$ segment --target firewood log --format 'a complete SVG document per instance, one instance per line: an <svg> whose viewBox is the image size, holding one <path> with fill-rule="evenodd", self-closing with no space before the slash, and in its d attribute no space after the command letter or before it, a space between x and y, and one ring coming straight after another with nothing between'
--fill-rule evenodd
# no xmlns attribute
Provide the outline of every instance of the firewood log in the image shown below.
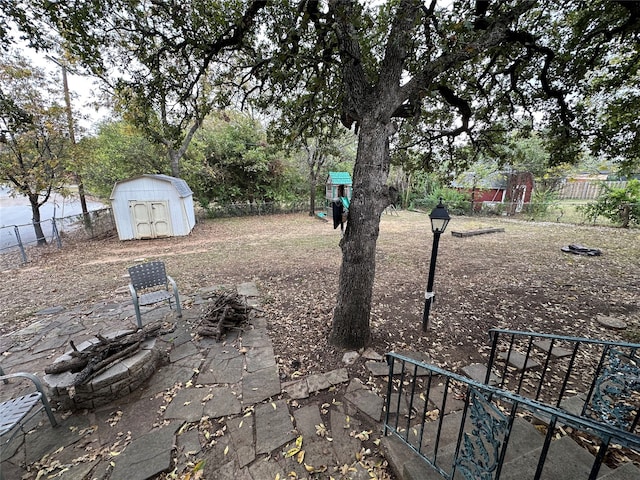
<svg viewBox="0 0 640 480"><path fill-rule="evenodd" d="M115 362L136 352L140 349L141 342L137 342L113 354L94 364L88 364L77 376L74 381L74 385L80 385L86 383L111 367Z"/></svg>

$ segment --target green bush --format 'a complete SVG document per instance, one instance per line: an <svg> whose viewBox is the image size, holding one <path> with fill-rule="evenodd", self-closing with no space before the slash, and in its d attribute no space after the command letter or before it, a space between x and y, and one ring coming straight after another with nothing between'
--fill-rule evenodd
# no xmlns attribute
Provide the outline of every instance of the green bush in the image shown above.
<svg viewBox="0 0 640 480"><path fill-rule="evenodd" d="M552 207L557 208L558 204L557 199L557 194L551 189L535 189L532 195L530 202L524 206L523 213L534 219L538 219L545 216Z"/></svg>
<svg viewBox="0 0 640 480"><path fill-rule="evenodd" d="M626 188L616 188L610 187L605 183L602 184L603 191L596 202L578 208L583 217L594 223L601 216L623 227L627 227L631 224L640 224L640 180L633 179L627 182Z"/></svg>
<svg viewBox="0 0 640 480"><path fill-rule="evenodd" d="M505 213L506 209L506 204L503 202L482 202L480 213L483 215L491 216L493 215L497 216L501 216Z"/></svg>
<svg viewBox="0 0 640 480"><path fill-rule="evenodd" d="M460 192L454 189L437 187L432 190L426 197L414 199L412 205L413 208L418 208L431 211L434 207L435 208L441 199L450 214L459 215L463 215L469 213L471 209L470 198L468 194Z"/></svg>

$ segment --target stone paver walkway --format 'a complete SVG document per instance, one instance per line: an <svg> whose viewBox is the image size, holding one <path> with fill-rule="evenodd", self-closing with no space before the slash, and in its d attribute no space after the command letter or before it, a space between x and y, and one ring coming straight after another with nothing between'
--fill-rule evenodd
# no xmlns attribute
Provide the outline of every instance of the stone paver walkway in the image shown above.
<svg viewBox="0 0 640 480"><path fill-rule="evenodd" d="M41 425L26 435L20 433L2 453L1 471L5 480L36 477L69 480L93 479L142 480L159 477L164 472L173 472L178 479L202 469L202 478L261 480L281 478L307 478L314 472L321 478L370 479L368 470L381 459L377 452L362 454L364 442L371 446L371 435L380 436L383 399L357 379L350 379L344 368L282 384L265 318L256 313L244 331L229 333L223 342L196 336L195 332L202 310L217 289L213 287L198 292L191 297L182 292L185 306L183 317L177 320L166 306L147 311L143 316L143 323L159 320L176 327L174 331L158 339L167 359L144 384L125 397L101 407L73 412L55 411L60 426L54 429L40 416ZM73 307L55 306L38 312L36 321L27 328L0 338L0 364L7 373L25 371L44 377L44 369L67 350L71 339L76 345L102 334L135 327L135 317L129 296L123 291L114 301ZM253 306L259 305L259 294L253 282L235 287ZM25 390L25 385L13 382L0 388L0 396L5 397ZM336 391L332 402L313 400L318 393ZM384 363L377 352L366 352L368 357Z"/></svg>

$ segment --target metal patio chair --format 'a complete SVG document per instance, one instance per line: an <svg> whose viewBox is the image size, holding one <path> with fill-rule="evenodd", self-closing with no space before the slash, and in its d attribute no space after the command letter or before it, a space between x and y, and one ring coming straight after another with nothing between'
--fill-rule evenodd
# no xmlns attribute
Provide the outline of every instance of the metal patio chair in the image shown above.
<svg viewBox="0 0 640 480"><path fill-rule="evenodd" d="M142 328L142 323L140 306L145 306L168 300L171 309L171 298L175 298L177 316L181 318L182 314L178 291L176 283L171 277L166 274L165 266L163 262L155 261L157 262L149 262L133 266L128 269L131 282L129 287L132 297L135 310L138 328Z"/></svg>
<svg viewBox="0 0 640 480"><path fill-rule="evenodd" d="M26 432L24 429L28 421L35 417L40 411L44 410L52 426L56 427L58 424L52 412L49 402L39 379L34 375L29 373L21 372L5 375L0 366L0 389L5 385L10 384L9 379L20 378L30 379L36 390L14 398L8 398L0 403L0 462L2 459L2 451L20 431ZM0 480L3 478L0 467Z"/></svg>

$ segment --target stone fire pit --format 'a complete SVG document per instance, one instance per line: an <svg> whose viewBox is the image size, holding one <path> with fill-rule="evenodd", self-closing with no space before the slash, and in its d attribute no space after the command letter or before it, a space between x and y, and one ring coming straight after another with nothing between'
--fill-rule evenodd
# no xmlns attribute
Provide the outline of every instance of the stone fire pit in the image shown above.
<svg viewBox="0 0 640 480"><path fill-rule="evenodd" d="M108 403L114 400L128 395L143 384L153 373L157 368L163 357L162 351L156 344L156 338L148 338L141 343L139 350L130 356L124 357L116 361L105 370L86 382L75 386L79 372L74 373L67 371L60 373L47 374L43 378L44 383L48 386L51 400L59 402L65 408L76 409L92 409ZM99 343L100 339L95 338L84 342L75 347L80 353ZM53 366L61 362L66 362L73 359L71 349L54 361ZM131 331L120 331L105 335L104 338L115 339L131 333Z"/></svg>

